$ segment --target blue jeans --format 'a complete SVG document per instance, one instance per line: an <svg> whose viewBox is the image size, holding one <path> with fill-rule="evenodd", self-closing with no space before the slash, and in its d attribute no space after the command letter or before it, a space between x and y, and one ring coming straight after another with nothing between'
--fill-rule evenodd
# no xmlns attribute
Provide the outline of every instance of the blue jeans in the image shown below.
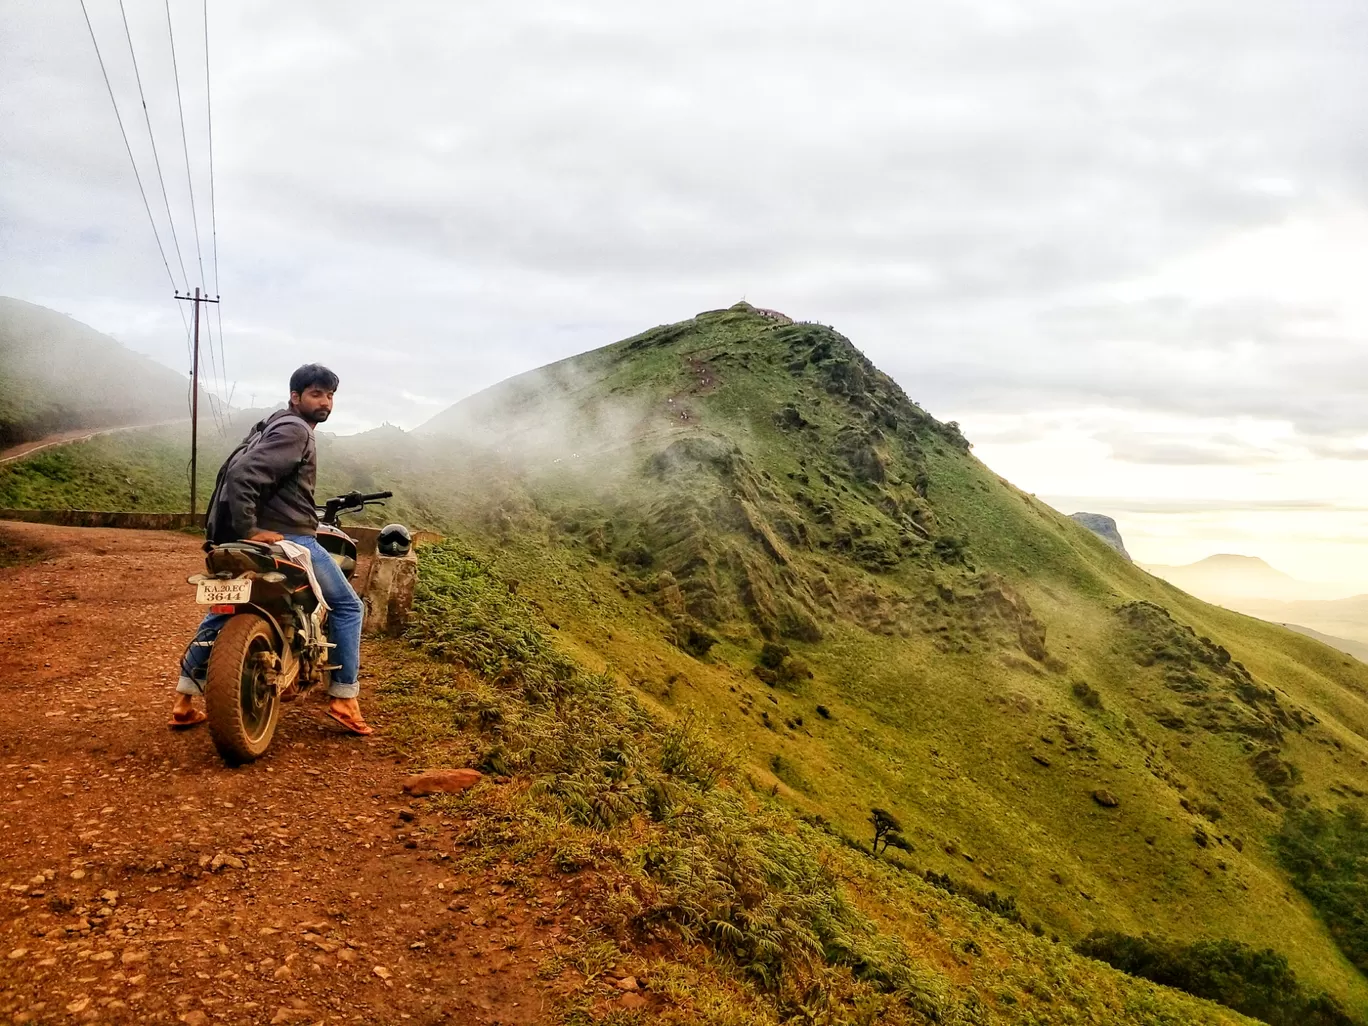
<svg viewBox="0 0 1368 1026"><path fill-rule="evenodd" d="M332 651L332 659L340 663L341 668L333 673L329 695L341 699L355 698L359 693L358 678L363 605L332 556L312 536L286 535L287 539L310 550L314 573L330 610L327 617L327 631L330 641L336 646ZM205 670L214 640L231 615L211 613L205 616L182 658L177 692L189 695L202 695Z"/></svg>

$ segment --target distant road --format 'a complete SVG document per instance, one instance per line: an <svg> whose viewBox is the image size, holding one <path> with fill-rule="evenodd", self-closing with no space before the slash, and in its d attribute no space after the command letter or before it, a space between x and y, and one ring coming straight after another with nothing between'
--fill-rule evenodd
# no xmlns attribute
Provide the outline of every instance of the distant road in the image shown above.
<svg viewBox="0 0 1368 1026"><path fill-rule="evenodd" d="M189 418L92 430L83 429L55 434L45 438L25 443L0 451L0 464L16 461L51 447L85 441L97 437L117 433L166 426L189 424Z"/></svg>

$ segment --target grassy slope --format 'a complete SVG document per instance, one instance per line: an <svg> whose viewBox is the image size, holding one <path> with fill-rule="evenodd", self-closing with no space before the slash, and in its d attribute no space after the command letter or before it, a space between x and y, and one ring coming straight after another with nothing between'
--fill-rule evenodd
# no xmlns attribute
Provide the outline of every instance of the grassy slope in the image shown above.
<svg viewBox="0 0 1368 1026"><path fill-rule="evenodd" d="M189 446L183 429L167 427L97 437L86 442L54 447L0 467L0 508L69 508L169 512L186 510L189 502L188 475Z"/></svg>
<svg viewBox="0 0 1368 1026"><path fill-rule="evenodd" d="M1282 814L1257 802L1264 791L1251 776L1245 747L1230 734L1175 734L1155 724L1151 712L1172 698L1132 661L1114 654L1114 620L1094 596L1115 601L1143 599L1166 605L1180 621L1226 644L1254 675L1316 713L1323 725L1303 735L1289 732L1283 753L1304 772L1307 792L1323 794L1336 782L1362 779L1368 726L1367 675L1359 664L1289 631L1208 605L1130 567L1099 543L1027 497L1004 490L959 490L964 515L1002 526L973 539L979 548L1021 568L1021 585L1059 640L1069 670L1021 686L1049 712L1095 732L1101 757L1089 765L1070 765L1068 775L1036 772L1016 754L1031 744L1030 733L1048 722L1037 712L1020 724L987 723L974 732L977 743L996 747L991 763L1021 766L1027 789L1015 803L1048 833L1030 852L1031 870L1017 875L1014 888L1029 908L1042 901L1057 908L1071 925L1094 925L1107 918L1133 933L1152 928L1179 938L1224 935L1276 946L1304 973L1362 1001L1362 982L1327 943L1324 929L1276 871L1267 839L1276 829ZM1047 866L1062 864L1077 873L1098 902L1079 901L1065 891L1050 901ZM1152 775L1123 725L1127 716L1162 749L1150 762L1173 773L1168 782ZM1084 713L1062 685L1079 676L1103 693L1106 713ZM1224 813L1217 826L1180 808L1183 796L1208 796ZM1105 811L1087 802L1086 794L1100 783L1123 798L1119 809ZM1199 849L1191 839L1196 826L1214 837L1242 839L1243 853L1226 844ZM1076 568L1087 568L1092 588L1067 590ZM958 481L969 481L977 467L968 463Z"/></svg>
<svg viewBox="0 0 1368 1026"><path fill-rule="evenodd" d="M372 666L393 725L388 736L401 752L423 765L497 762L513 778L511 786L483 788L450 802L448 811L465 825L473 857L566 874L565 887L590 899L573 963L586 977L610 961L632 972L666 1001L651 1022L757 1024L790 1021L817 1023L999 1023L1232 1024L1249 1021L1216 1006L1125 976L927 884L919 876L856 849L794 817L790 805L744 767L736 773L730 739L669 715L613 673L587 672L556 653L555 628L509 589L499 570L508 566L451 545L424 553L411 641L430 656L384 648ZM590 1022L589 999L564 991L557 1021Z"/></svg>
<svg viewBox="0 0 1368 1026"><path fill-rule="evenodd" d="M1230 650L1286 706L1307 709L1320 723L1282 733L1281 756L1303 774L1297 793L1322 802L1345 785L1365 790L1368 669L1307 638L1200 602L1127 564L1080 527L998 479L928 417L877 442L889 472L878 486L852 478L833 441L853 420L849 401L787 364L792 343L754 316L715 314L656 347L619 343L475 398L446 420L484 425L501 448L474 456L468 442L374 434L324 448L320 491L393 486L402 500L376 519L405 519L446 529L498 553L498 572L541 608L562 647L590 668L611 670L662 717L696 709L787 803L863 838L871 805L893 809L913 846L910 863L1016 896L1027 918L1068 939L1100 926L1175 937L1226 936L1282 951L1305 980L1368 1008L1368 991L1274 862L1268 840L1282 815L1250 768L1251 752L1266 745L1226 731L1165 729L1155 717L1180 706L1156 668L1138 665L1114 610L1128 600L1147 599ZM769 687L751 673L761 643L755 612L735 596L748 574L783 601L806 604L816 581L831 588L812 602L822 641L785 640L815 671L792 691ZM685 579L690 563L708 566L722 606L708 626L720 642L701 660L675 646L676 626L655 589L656 571L669 566ZM1048 659L1031 659L1012 643L1010 623L976 623L968 611L984 568L999 574L1047 628ZM740 454L730 478L708 465L685 464L660 477L647 471L653 457L686 440L704 440ZM930 535L966 537L974 571L937 558L932 545L880 510L890 495L906 510L924 505ZM832 540L854 522L899 562L872 574ZM783 566L735 516L739 494L768 531ZM796 520L814 528L807 544L789 543L773 527ZM773 413L792 403L813 428L778 428ZM658 557L645 568L621 556L638 541ZM1104 809L1090 797L1097 787L1112 791L1121 804ZM1096 709L1074 695L1081 682L1101 696ZM924 504L911 490L918 466L928 479ZM834 525L818 526L815 503L834 509Z"/></svg>
<svg viewBox="0 0 1368 1026"><path fill-rule="evenodd" d="M687 403L694 419L678 424L633 409L631 435L618 443L584 441L576 477L547 468L563 449L535 453L527 477L487 504L501 506L505 564L559 624L568 646L589 662L616 667L665 707L701 709L797 804L829 817L857 836L872 805L887 806L901 815L919 864L1014 893L1030 917L1069 937L1099 926L1187 939L1224 935L1283 951L1301 974L1364 1008L1368 990L1330 941L1323 925L1275 866L1268 842L1282 815L1250 768L1251 745L1236 733L1162 728L1155 717L1178 703L1154 671L1128 656L1114 609L1139 598L1166 606L1177 620L1224 645L1262 682L1321 721L1308 731L1285 731L1281 756L1302 770L1305 794L1322 797L1341 782L1363 789L1368 719L1368 670L1307 638L1200 602L1127 564L1077 525L1004 483L946 437L923 431L921 444L939 530L967 535L974 560L1006 577L1048 628L1049 666L1009 651L943 652L929 634L885 637L833 616L817 645L788 641L817 671L801 696L775 691L749 675L759 638L734 624L718 630L723 642L702 662L669 645L666 619L622 583L634 574L565 537L563 510L579 505L621 520L650 505L661 485L638 474L637 463L679 436L724 436L774 482L819 466L845 410L815 388L798 384L780 360L761 361L774 329L722 315L681 341L617 362L625 343L577 360L554 376L570 386L529 383L549 395L649 397L648 410ZM873 588L921 595L942 570L916 565L873 577ZM743 350L758 354L749 367L721 366L709 386L696 388L694 359ZM772 413L792 400L818 428L806 443L775 427ZM825 554L789 553L836 576L852 572ZM1102 710L1092 710L1073 697L1075 682L1087 682L1102 696ZM773 730L757 717L764 708L776 725L801 714L801 728ZM1098 787L1114 792L1121 804L1106 810L1091 799ZM853 488L832 498L857 512L866 504ZM1218 823L1182 807L1182 800L1220 812ZM517 435L521 421L505 417L504 430ZM835 713L834 721L814 715L818 703ZM536 424L521 433L541 440Z"/></svg>
<svg viewBox="0 0 1368 1026"><path fill-rule="evenodd" d="M113 339L50 309L0 296L0 446L26 441L59 431L161 421L185 417L187 388L185 377L125 348Z"/></svg>

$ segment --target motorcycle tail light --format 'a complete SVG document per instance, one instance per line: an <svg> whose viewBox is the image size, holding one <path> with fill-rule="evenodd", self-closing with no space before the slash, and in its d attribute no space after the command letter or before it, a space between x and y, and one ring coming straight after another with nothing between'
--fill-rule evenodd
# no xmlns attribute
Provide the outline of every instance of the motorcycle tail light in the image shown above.
<svg viewBox="0 0 1368 1026"><path fill-rule="evenodd" d="M219 605L211 605L209 608L211 613L218 614L224 614L231 615L237 612L237 606L232 604L223 604Z"/></svg>
<svg viewBox="0 0 1368 1026"><path fill-rule="evenodd" d="M281 573L273 571L261 574L260 579L266 582L275 584L285 581L285 575Z"/></svg>

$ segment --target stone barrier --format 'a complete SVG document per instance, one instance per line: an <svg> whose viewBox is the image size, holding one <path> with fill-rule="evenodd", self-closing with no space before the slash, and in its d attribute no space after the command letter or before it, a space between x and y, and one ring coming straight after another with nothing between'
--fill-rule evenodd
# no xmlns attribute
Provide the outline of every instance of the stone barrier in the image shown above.
<svg viewBox="0 0 1368 1026"><path fill-rule="evenodd" d="M107 528L149 530L204 530L204 514L121 511L99 511L68 509L0 509L0 520L4 520L88 528ZM374 555L377 549L377 540L380 528L343 524L342 529L356 541L359 555ZM440 543L442 536L434 532L419 530L413 532L414 545Z"/></svg>
<svg viewBox="0 0 1368 1026"><path fill-rule="evenodd" d="M109 528L147 530L179 530L192 529L203 530L204 514L77 510L73 509L43 510L27 509L0 509L0 520L89 528Z"/></svg>

